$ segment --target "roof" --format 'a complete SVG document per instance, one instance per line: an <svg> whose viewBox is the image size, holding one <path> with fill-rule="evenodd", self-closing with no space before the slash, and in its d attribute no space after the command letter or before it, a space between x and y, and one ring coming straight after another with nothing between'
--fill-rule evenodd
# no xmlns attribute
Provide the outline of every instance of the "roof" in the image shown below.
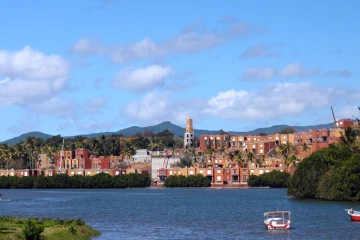
<svg viewBox="0 0 360 240"><path fill-rule="evenodd" d="M265 211L264 216L272 215L270 216L282 216L283 214L285 215L289 215L292 213L289 211L277 211L273 212L266 212Z"/></svg>

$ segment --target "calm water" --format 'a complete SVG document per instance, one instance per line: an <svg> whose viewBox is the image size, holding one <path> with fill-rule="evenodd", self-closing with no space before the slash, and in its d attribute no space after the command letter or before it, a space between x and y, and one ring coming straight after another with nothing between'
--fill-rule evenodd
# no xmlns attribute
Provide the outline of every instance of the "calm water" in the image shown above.
<svg viewBox="0 0 360 240"><path fill-rule="evenodd" d="M28 217L77 218L81 217L94 228L102 232L101 236L93 239L238 239L360 239L360 223L350 221L344 209L349 208L360 209L360 203L342 202L331 202L312 200L297 200L287 196L285 189L165 189L149 188L147 189L108 190L10 190L0 189L4 199L9 197L12 202L0 202L0 214ZM270 231L265 229L263 223L263 213L267 211L273 211L278 209L291 211L292 229L286 231L276 230Z"/></svg>

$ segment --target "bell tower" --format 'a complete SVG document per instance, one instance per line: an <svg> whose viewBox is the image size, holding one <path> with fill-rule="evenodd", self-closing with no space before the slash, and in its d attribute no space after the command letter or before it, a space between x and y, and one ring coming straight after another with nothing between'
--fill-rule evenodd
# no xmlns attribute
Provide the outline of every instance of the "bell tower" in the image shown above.
<svg viewBox="0 0 360 240"><path fill-rule="evenodd" d="M194 147L194 136L193 121L189 116L186 120L186 127L184 137L184 144L185 148L186 146L190 147Z"/></svg>

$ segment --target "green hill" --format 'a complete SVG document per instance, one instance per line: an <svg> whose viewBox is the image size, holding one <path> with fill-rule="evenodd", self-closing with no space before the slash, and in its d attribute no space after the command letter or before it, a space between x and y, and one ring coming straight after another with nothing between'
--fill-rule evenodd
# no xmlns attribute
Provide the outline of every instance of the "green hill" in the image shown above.
<svg viewBox="0 0 360 240"><path fill-rule="evenodd" d="M149 131L156 133L166 130L169 130L174 133L175 136L184 136L185 128L173 124L169 121L165 121L159 124L151 126L143 127L134 126L120 130L116 132L103 132L87 134L80 135L86 137L98 137L103 135L107 136L115 134L117 135L122 134L125 136L129 136L138 133L143 133ZM329 128L333 127L333 123L328 123L330 124L325 124L305 126L276 125L271 127L263 128L259 128L251 131L243 132L232 131L228 131L229 134L237 135L252 134L256 134L263 133L272 134L280 131L285 128L289 127L293 127L296 131L306 131L310 129L316 129ZM4 141L11 145L14 145L24 140L29 136L38 137L45 139L52 137L52 135L47 134L40 132L28 132L30 133L23 134L17 137ZM220 130L212 130L194 129L196 137L200 137L200 135L209 134L218 134ZM73 138L76 136L66 136L66 138Z"/></svg>
<svg viewBox="0 0 360 240"><path fill-rule="evenodd" d="M29 136L46 139L52 137L52 135L51 135L36 131L32 132L31 132L23 134L17 137L12 138L5 141L4 142L8 143L10 145L14 145L24 140Z"/></svg>

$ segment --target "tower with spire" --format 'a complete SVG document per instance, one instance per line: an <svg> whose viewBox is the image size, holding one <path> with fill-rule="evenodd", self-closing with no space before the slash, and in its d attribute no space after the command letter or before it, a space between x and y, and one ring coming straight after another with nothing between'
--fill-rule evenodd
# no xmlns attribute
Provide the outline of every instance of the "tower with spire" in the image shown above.
<svg viewBox="0 0 360 240"><path fill-rule="evenodd" d="M191 117L188 117L186 121L186 129L184 135L184 146L190 147L194 147L194 138L195 138L193 126L193 119L192 121Z"/></svg>

